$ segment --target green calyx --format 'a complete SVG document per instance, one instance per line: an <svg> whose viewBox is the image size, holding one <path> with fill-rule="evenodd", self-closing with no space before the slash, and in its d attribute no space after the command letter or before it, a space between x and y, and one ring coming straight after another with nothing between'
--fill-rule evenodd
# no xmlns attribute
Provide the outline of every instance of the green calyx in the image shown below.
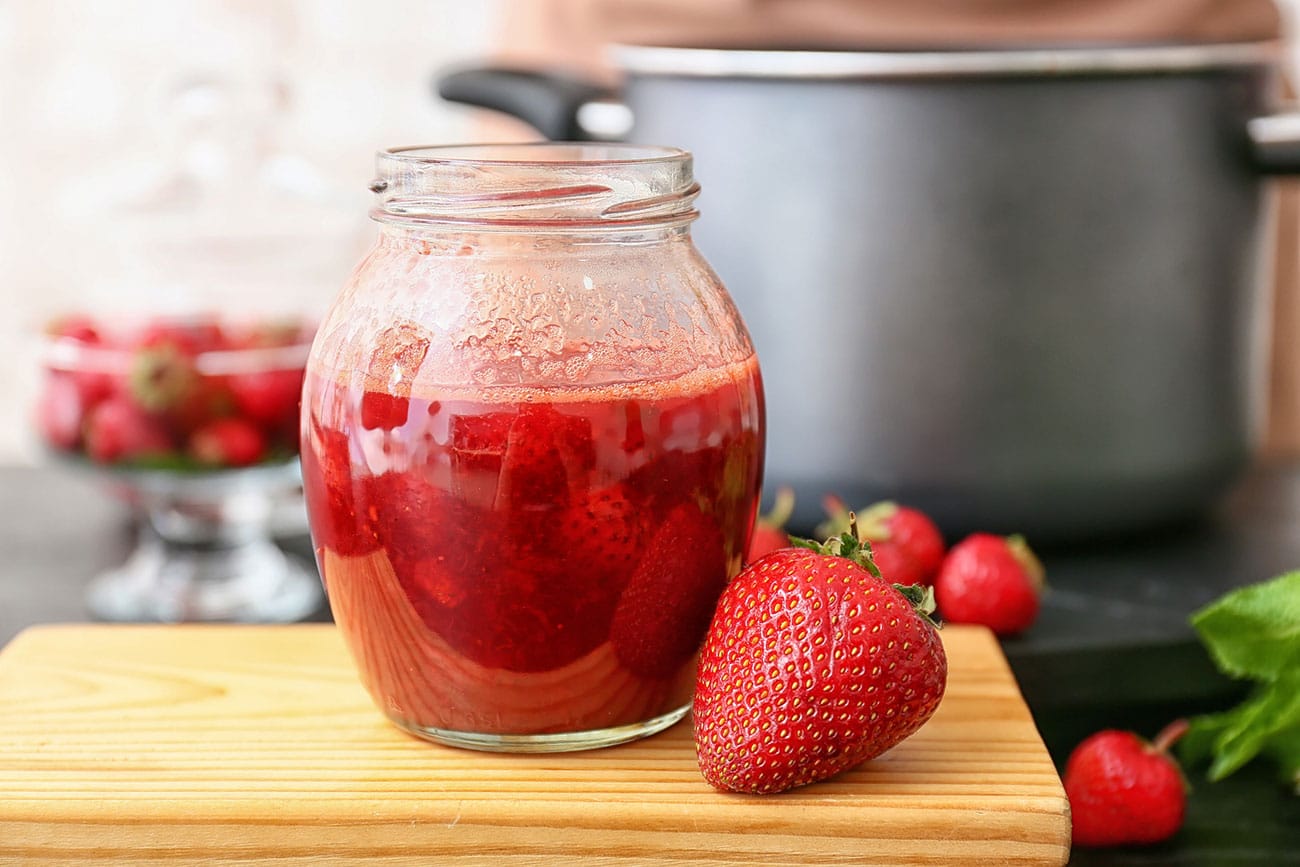
<svg viewBox="0 0 1300 867"><path fill-rule="evenodd" d="M838 535L830 536L825 542L791 537L791 546L810 550L821 555L843 557L865 569L876 578L883 578L872 556L871 543L861 537L856 515L853 511L847 512L848 530ZM941 625L933 616L936 606L933 587L894 584L892 586L902 594L917 612L938 629Z"/></svg>

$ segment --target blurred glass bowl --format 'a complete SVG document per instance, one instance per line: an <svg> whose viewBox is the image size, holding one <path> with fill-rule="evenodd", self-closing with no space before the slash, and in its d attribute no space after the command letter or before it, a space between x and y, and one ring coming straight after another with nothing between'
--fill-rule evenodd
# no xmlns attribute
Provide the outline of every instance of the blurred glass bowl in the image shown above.
<svg viewBox="0 0 1300 867"><path fill-rule="evenodd" d="M43 383L36 413L36 426L49 452L63 464L101 477L115 494L138 510L141 518L140 541L124 565L94 577L86 601L95 617L118 621L212 621L283 622L301 619L320 607L321 587L315 568L283 552L269 535L278 502L299 489L298 412L304 368L314 330L301 322L224 320L211 316L140 321L97 321L79 315L51 324L42 340Z"/></svg>

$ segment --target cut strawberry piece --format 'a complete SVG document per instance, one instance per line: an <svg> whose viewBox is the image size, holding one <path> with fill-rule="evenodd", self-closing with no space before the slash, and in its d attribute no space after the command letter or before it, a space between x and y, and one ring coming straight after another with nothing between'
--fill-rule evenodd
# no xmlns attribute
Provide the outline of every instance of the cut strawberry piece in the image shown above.
<svg viewBox="0 0 1300 867"><path fill-rule="evenodd" d="M630 670L645 677L668 678L676 675L698 650L728 576L723 537L715 521L692 503L672 509L652 538L618 602L611 628L611 640L617 657Z"/></svg>
<svg viewBox="0 0 1300 867"><path fill-rule="evenodd" d="M588 475L595 461L590 420L565 414L548 405L525 405L511 424L507 437L497 495L497 504L508 509L535 507L541 505L568 506L573 500L573 491L586 487Z"/></svg>
<svg viewBox="0 0 1300 867"><path fill-rule="evenodd" d="M250 421L240 418L224 418L211 421L196 430L189 440L189 452L199 463L214 467L243 467L255 464L264 459L267 445L265 437L261 430Z"/></svg>
<svg viewBox="0 0 1300 867"><path fill-rule="evenodd" d="M362 397L360 405L360 418L362 427L368 430L392 430L402 426L406 423L409 413L410 401L408 397L401 397L374 391L366 391Z"/></svg>
<svg viewBox="0 0 1300 867"><path fill-rule="evenodd" d="M342 431L323 427L314 416L310 421L301 456L304 491L311 520L313 540L316 548L329 548L341 556L365 555L374 551L379 545L363 487L354 481L354 473L348 436Z"/></svg>
<svg viewBox="0 0 1300 867"><path fill-rule="evenodd" d="M93 460L104 463L136 460L168 454L175 448L166 427L155 417L148 414L126 398L114 397L102 402L91 413L87 422L85 438L87 455Z"/></svg>

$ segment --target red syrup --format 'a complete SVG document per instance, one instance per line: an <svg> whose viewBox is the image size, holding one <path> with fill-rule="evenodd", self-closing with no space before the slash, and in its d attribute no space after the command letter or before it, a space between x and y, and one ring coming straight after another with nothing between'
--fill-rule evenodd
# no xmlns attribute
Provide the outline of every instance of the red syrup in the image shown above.
<svg viewBox="0 0 1300 867"><path fill-rule="evenodd" d="M658 382L589 389L541 389L491 402L454 393L404 397L309 375L303 406L316 408L304 421L302 460L307 506L319 563L336 621L358 663L363 681L381 708L406 728L492 734L543 734L584 731L645 722L689 702L695 657L721 590L738 569L757 506L762 449L762 395L753 360L731 367Z"/></svg>

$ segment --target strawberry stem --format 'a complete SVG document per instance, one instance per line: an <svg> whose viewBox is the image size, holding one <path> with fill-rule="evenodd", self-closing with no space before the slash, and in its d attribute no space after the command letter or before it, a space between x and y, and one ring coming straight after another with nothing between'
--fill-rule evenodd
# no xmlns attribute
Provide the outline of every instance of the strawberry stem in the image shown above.
<svg viewBox="0 0 1300 867"><path fill-rule="evenodd" d="M1167 754L1168 750L1189 730L1190 724L1188 720L1179 718L1173 721L1163 728L1152 741L1149 751L1160 754Z"/></svg>

